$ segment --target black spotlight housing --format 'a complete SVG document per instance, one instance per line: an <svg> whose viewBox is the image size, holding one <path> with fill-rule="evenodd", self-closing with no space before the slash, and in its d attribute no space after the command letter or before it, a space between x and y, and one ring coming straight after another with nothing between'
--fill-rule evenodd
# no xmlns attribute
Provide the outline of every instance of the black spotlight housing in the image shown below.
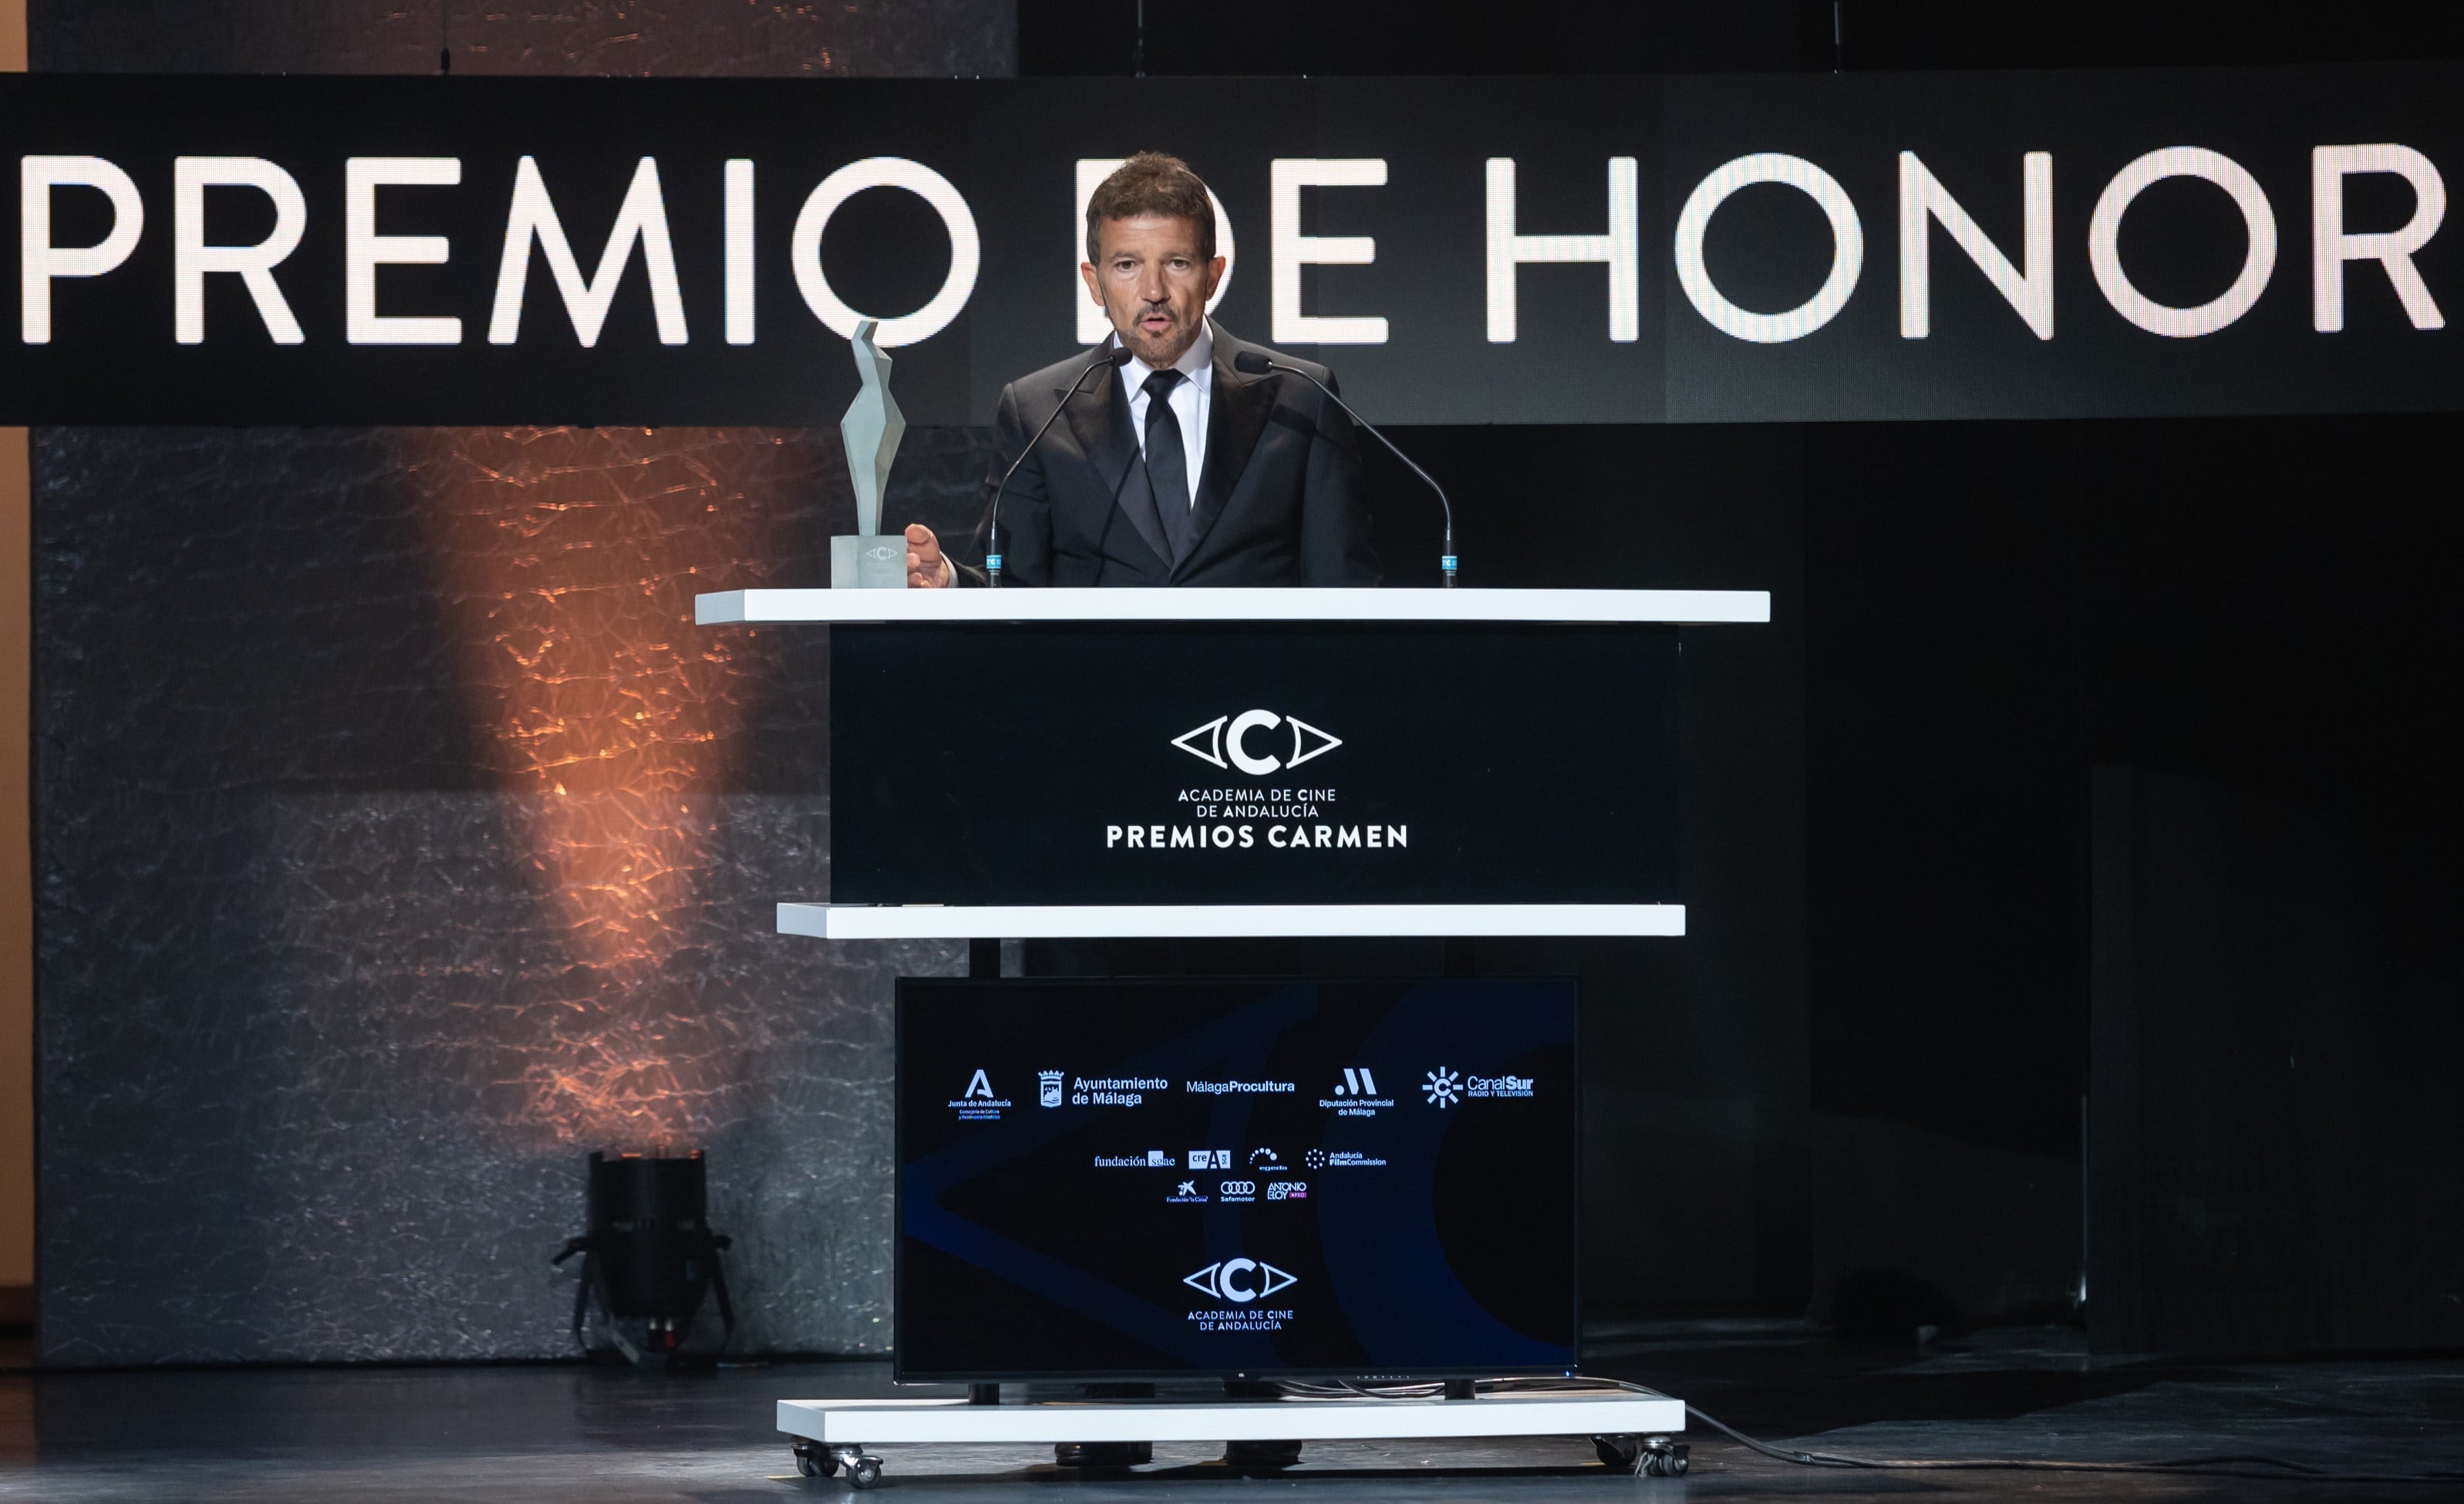
<svg viewBox="0 0 2464 1504"><path fill-rule="evenodd" d="M588 1159L588 1232L570 1240L551 1262L560 1265L579 1252L584 1259L572 1316L573 1334L585 1354L596 1360L623 1359L637 1366L671 1367L715 1360L716 1351L688 1355L683 1349L705 1298L715 1294L722 1326L718 1351L733 1338L734 1317L720 1255L733 1240L711 1230L707 1218L707 1161L700 1149L673 1157L661 1147L649 1154L593 1152ZM614 1347L594 1350L584 1327L595 1298Z"/></svg>

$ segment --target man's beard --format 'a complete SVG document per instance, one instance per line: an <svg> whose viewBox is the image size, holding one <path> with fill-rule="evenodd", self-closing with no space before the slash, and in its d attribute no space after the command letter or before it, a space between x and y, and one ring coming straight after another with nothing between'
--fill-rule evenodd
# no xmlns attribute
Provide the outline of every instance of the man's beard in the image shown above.
<svg viewBox="0 0 2464 1504"><path fill-rule="evenodd" d="M1133 316L1130 331L1121 334L1122 341L1137 356L1151 366L1161 368L1177 360L1196 341L1196 324L1183 325L1167 310L1167 315L1176 319L1175 324L1158 338L1138 325L1137 320L1145 318L1147 311L1142 305Z"/></svg>

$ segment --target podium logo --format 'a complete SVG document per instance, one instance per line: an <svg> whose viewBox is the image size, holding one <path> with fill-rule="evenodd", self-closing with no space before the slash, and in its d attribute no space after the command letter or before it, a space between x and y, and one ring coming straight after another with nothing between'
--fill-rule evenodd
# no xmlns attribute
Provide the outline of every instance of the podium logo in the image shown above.
<svg viewBox="0 0 2464 1504"><path fill-rule="evenodd" d="M1253 708L1235 716L1221 716L1171 740L1171 744L1220 769L1236 768L1246 775L1262 777L1305 763L1343 744L1342 740L1298 719ZM1289 755L1276 755L1282 740L1276 728L1288 726L1290 738Z"/></svg>
<svg viewBox="0 0 2464 1504"><path fill-rule="evenodd" d="M1182 1283L1211 1296L1236 1304L1244 1304L1278 1293L1296 1283L1296 1277L1271 1265L1240 1257L1211 1265L1183 1278Z"/></svg>

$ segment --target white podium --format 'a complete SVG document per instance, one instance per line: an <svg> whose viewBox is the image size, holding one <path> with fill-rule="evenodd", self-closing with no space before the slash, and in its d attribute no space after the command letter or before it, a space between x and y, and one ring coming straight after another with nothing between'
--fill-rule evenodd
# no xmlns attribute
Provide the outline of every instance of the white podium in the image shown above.
<svg viewBox="0 0 2464 1504"><path fill-rule="evenodd" d="M1113 622L1466 622L1662 625L1769 624L1771 601L1768 591L1302 587L1221 588L1010 588L999 590L837 590L822 588L748 589L697 595L696 624Z"/></svg>
<svg viewBox="0 0 2464 1504"><path fill-rule="evenodd" d="M695 620L702 624L805 624L853 627L1119 624L1131 628L1170 624L1394 624L1596 627L1764 624L1771 619L1771 597L1766 591L1414 588L1199 588L819 589L743 589L698 596ZM1284 937L1611 936L1675 937L1685 933L1684 907L1675 902L1133 902L1104 903L780 903L778 931L831 940Z"/></svg>
<svg viewBox="0 0 2464 1504"><path fill-rule="evenodd" d="M1619 1471L1666 1476L1685 1472L1683 1402L1627 1391L1573 1389L1438 1399L1296 1398L1202 1403L1104 1401L984 1404L954 1399L780 1401L777 1418L807 1477L845 1472L854 1488L870 1489L882 1474L870 1446L1591 1436L1601 1460ZM1391 626L1539 628L1764 624L1771 619L1769 592L1741 590L1018 588L1001 590L749 589L698 596L698 624L834 625L861 629L992 626L1326 624L1331 629ZM867 904L785 902L777 906L780 932L833 940L1167 937L1421 936L1681 936L1684 907L1669 902L1199 902ZM1221 741L1201 749L1172 742L1221 768Z"/></svg>

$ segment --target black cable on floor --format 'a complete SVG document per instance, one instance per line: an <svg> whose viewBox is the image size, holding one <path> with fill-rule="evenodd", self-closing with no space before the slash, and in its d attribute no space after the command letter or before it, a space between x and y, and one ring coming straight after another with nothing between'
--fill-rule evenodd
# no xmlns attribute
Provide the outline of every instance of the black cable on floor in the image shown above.
<svg viewBox="0 0 2464 1504"><path fill-rule="evenodd" d="M1938 1459L1875 1458L1799 1450L1771 1444L1743 1433L1687 1403L1686 1415L1762 1455L1799 1466L1855 1470L1926 1471L2003 1471L2192 1474L2234 1478L2369 1483L2464 1482L2464 1471L2410 1473L2358 1473L2253 1453L2138 1462L2102 1462L2050 1459L1978 1458ZM1619 1381L1485 1381L1482 1387L1498 1391L1598 1388L1608 1387L1661 1399L1672 1398L1646 1386Z"/></svg>

